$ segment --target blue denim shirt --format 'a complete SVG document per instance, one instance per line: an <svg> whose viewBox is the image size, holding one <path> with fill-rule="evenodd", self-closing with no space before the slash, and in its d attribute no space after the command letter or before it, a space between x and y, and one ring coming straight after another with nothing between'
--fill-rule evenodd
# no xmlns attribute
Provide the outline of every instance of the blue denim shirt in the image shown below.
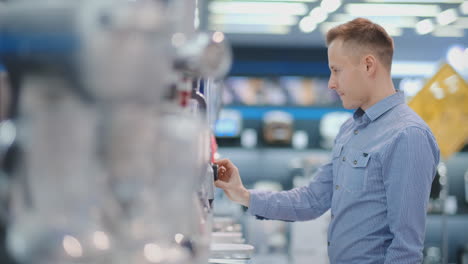
<svg viewBox="0 0 468 264"><path fill-rule="evenodd" d="M319 168L309 185L282 192L270 192L249 190L251 197L248 212L261 218L291 221L302 221L316 218L331 208L332 217L328 232L328 252L331 264L399 263L422 263L426 212L431 186L439 159L439 148L430 130L423 120L404 103L404 93L398 92L373 105L366 112L359 108L351 118L343 124L335 140L330 162Z"/></svg>

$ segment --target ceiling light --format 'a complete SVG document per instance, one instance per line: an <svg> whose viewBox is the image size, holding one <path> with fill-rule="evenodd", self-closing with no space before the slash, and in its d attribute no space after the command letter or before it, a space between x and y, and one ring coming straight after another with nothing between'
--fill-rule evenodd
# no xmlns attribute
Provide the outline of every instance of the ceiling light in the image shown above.
<svg viewBox="0 0 468 264"><path fill-rule="evenodd" d="M307 16L300 20L299 26L300 30L304 32L305 33L309 33L315 30L317 26L316 19L310 16Z"/></svg>
<svg viewBox="0 0 468 264"><path fill-rule="evenodd" d="M458 16L456 11L453 7L452 9L448 9L438 14L436 18L438 23L441 25L447 25L457 20Z"/></svg>
<svg viewBox="0 0 468 264"><path fill-rule="evenodd" d="M461 28L468 29L468 17L462 17L458 18L456 22L452 25L455 27Z"/></svg>
<svg viewBox="0 0 468 264"><path fill-rule="evenodd" d="M434 25L432 21L433 20L427 19L419 21L416 25L416 29L415 27L417 33L421 35L424 35L429 33L433 31L434 29Z"/></svg>
<svg viewBox="0 0 468 264"><path fill-rule="evenodd" d="M403 30L400 28L396 26L389 24L380 24L390 36L399 36L403 35Z"/></svg>
<svg viewBox="0 0 468 264"><path fill-rule="evenodd" d="M234 14L236 13L241 14L266 14L289 15L303 15L307 13L308 9L306 4L302 3L295 3L273 2L226 2L211 2L209 5L209 9L211 13Z"/></svg>
<svg viewBox="0 0 468 264"><path fill-rule="evenodd" d="M433 62L413 61L395 61L392 63L392 67L391 71L392 77L396 77L413 76L411 77L420 76L425 77L433 75L437 69L438 64Z"/></svg>
<svg viewBox="0 0 468 264"><path fill-rule="evenodd" d="M468 1L464 1L460 6L460 11L463 13L461 14L467 15L468 13Z"/></svg>
<svg viewBox="0 0 468 264"><path fill-rule="evenodd" d="M434 3L453 4L461 3L464 1L462 0L364 0L367 2L389 3Z"/></svg>
<svg viewBox="0 0 468 264"><path fill-rule="evenodd" d="M449 48L447 52L446 57L448 63L456 69L454 70L460 71L462 70L465 63L464 60L464 52L465 48L462 46L458 45L454 45Z"/></svg>
<svg viewBox="0 0 468 264"><path fill-rule="evenodd" d="M315 23L317 24L323 22L327 19L328 15L324 8L320 7L315 7L317 8L312 9L309 15L313 20L314 18Z"/></svg>
<svg viewBox="0 0 468 264"><path fill-rule="evenodd" d="M418 22L417 18L415 17L388 16L362 16L380 25L384 24L391 25L395 27L406 28L414 28L416 23ZM333 15L332 20L338 22L345 23L358 17L346 14L335 14L337 15Z"/></svg>
<svg viewBox="0 0 468 264"><path fill-rule="evenodd" d="M295 16L285 15L263 15L241 14L213 14L209 16L210 23L215 24L248 24L271 25L296 25L299 19Z"/></svg>
<svg viewBox="0 0 468 264"><path fill-rule="evenodd" d="M341 22L323 22L325 23L321 23L320 28L320 32L321 30L322 34L326 34L328 31L334 27L339 25L343 23Z"/></svg>
<svg viewBox="0 0 468 264"><path fill-rule="evenodd" d="M274 25L245 25L223 24L214 24L209 26L209 29L212 30L221 31L225 33L242 34L265 34L284 35L290 32L290 26Z"/></svg>
<svg viewBox="0 0 468 264"><path fill-rule="evenodd" d="M318 1L316 0L268 0L268 2L303 2L310 3ZM265 1L259 0L247 0L250 2L263 2ZM236 1L245 2L245 0L231 0L232 2ZM462 0L459 2L464 1Z"/></svg>
<svg viewBox="0 0 468 264"><path fill-rule="evenodd" d="M341 0L322 0L321 5L320 5L326 12L331 13L335 11L340 7L342 3Z"/></svg>
<svg viewBox="0 0 468 264"><path fill-rule="evenodd" d="M432 33L433 36L438 37L463 37L464 35L463 29L454 27L443 26L445 27L439 27L435 29Z"/></svg>
<svg viewBox="0 0 468 264"><path fill-rule="evenodd" d="M353 3L345 6L346 12L352 15L357 16L411 16L430 17L435 16L440 13L440 9L438 5L407 4L377 4Z"/></svg>

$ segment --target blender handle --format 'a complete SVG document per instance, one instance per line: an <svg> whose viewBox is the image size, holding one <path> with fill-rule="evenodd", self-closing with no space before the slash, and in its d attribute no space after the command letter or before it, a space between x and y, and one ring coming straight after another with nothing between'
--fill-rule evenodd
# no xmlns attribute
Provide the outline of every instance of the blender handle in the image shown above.
<svg viewBox="0 0 468 264"><path fill-rule="evenodd" d="M198 103L199 108L205 112L206 112L207 108L207 105L206 100L204 96L199 90L199 86L202 79L200 79L196 81L193 81L192 88L192 99L195 99Z"/></svg>
<svg viewBox="0 0 468 264"><path fill-rule="evenodd" d="M213 171L214 181L217 181L218 179L218 168L219 168L218 164L212 164Z"/></svg>

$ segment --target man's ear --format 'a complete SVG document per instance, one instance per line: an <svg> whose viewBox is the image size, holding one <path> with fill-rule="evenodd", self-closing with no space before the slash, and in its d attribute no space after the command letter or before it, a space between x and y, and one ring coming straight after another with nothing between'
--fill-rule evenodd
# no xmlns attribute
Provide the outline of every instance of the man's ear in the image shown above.
<svg viewBox="0 0 468 264"><path fill-rule="evenodd" d="M372 75L375 73L377 65L377 61L374 55L370 54L364 56L363 61L364 66L367 73L371 75Z"/></svg>

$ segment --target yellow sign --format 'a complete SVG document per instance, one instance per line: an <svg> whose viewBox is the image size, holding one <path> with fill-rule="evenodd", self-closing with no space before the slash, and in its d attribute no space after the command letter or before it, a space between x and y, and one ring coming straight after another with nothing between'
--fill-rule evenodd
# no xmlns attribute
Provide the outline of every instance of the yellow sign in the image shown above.
<svg viewBox="0 0 468 264"><path fill-rule="evenodd" d="M435 136L441 151L441 155L446 159L453 154L461 149L465 143L468 137L468 85L460 75L448 64L444 64L440 69L425 85L422 89L408 104L429 126Z"/></svg>

